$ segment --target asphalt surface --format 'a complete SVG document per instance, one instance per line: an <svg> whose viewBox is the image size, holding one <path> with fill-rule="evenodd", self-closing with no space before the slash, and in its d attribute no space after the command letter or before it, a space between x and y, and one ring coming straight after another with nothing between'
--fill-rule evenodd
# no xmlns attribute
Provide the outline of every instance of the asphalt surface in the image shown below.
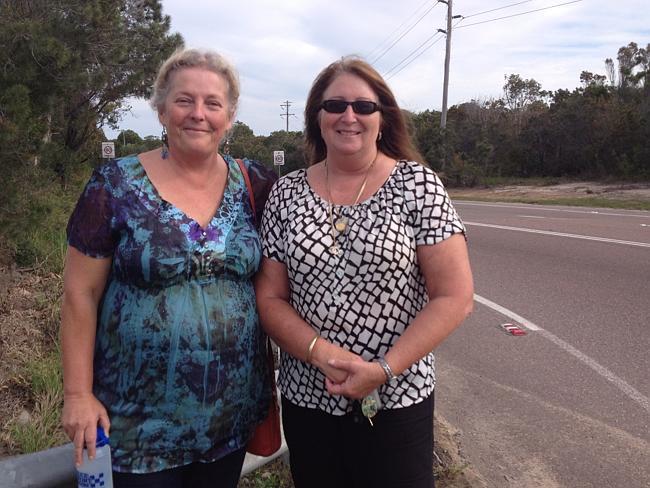
<svg viewBox="0 0 650 488"><path fill-rule="evenodd" d="M476 295L475 312L437 351L436 411L458 429L462 453L490 487L650 487L650 212L455 201L456 207L467 226ZM527 335L512 336L499 327L505 322L520 325Z"/></svg>

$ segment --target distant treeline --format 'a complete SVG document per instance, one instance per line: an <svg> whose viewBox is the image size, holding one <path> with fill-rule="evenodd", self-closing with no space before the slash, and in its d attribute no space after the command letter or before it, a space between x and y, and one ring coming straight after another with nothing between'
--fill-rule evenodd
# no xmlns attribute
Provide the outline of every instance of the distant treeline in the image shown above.
<svg viewBox="0 0 650 488"><path fill-rule="evenodd" d="M605 60L605 75L583 71L580 75L581 86L573 90L544 91L537 81L514 74L505 77L503 96L499 99L475 100L450 108L446 133L439 133L439 113L427 111L413 115L412 120L418 146L430 165L446 174L450 181L459 184L473 184L483 177L498 176L533 177L555 177L628 179L635 178L650 179L650 43L645 49L632 43L619 49L616 62L609 58Z"/></svg>
<svg viewBox="0 0 650 488"><path fill-rule="evenodd" d="M445 132L440 130L440 113L431 109L416 113L405 112L418 148L428 164L443 175L450 185L472 186L487 177L562 177L598 179L650 179L650 43L645 49L632 42L619 50L616 62L609 58L604 61L605 75L583 71L580 75L581 86L573 90L544 91L535 79L523 79L517 74L505 75L502 98L475 100L451 107ZM255 136L247 124L236 122L229 139L230 152L237 157L245 156L271 162L273 150L284 149L286 162L283 171L289 171L304 165L302 136L300 132L275 131L268 136Z"/></svg>

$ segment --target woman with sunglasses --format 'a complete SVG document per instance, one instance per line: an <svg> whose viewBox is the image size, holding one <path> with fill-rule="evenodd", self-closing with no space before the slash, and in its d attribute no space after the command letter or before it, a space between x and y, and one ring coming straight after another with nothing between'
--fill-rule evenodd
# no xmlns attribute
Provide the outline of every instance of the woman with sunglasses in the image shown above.
<svg viewBox="0 0 650 488"><path fill-rule="evenodd" d="M262 226L263 260L256 284L258 307L263 327L282 349L279 385L282 393L283 423L290 454L292 474L296 488L341 487L432 487L434 357L432 352L464 319L472 309L473 285L464 235L465 230L436 174L427 167L409 139L403 115L386 83L370 65L356 57L346 57L326 67L315 79L305 108L306 142L310 166L279 179L268 198Z"/></svg>

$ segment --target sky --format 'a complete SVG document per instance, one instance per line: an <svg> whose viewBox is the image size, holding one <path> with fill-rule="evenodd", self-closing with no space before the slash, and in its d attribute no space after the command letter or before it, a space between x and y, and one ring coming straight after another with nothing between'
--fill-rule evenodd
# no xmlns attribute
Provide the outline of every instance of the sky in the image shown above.
<svg viewBox="0 0 650 488"><path fill-rule="evenodd" d="M441 109L445 53L445 37L436 30L446 28L447 5L433 0L251 0L227 1L200 0L162 0L164 13L171 17L171 31L181 33L187 47L214 49L227 57L239 71L241 95L236 119L245 123L259 136L286 129L283 102L290 101L289 131L302 130L304 105L311 83L324 67L344 55L355 54L364 57L385 77L401 108L416 112ZM505 76L511 74L538 81L544 90L573 89L580 85L579 77L582 71L605 74L605 58L615 59L619 48L633 42L644 47L650 43L650 0L583 0L555 7L570 0L453 0L453 15L463 15L452 23L448 105L502 97ZM105 128L107 138L114 138L121 129L132 129L141 136L160 135L161 128L156 115L144 99L129 99L131 110L120 123L117 131Z"/></svg>

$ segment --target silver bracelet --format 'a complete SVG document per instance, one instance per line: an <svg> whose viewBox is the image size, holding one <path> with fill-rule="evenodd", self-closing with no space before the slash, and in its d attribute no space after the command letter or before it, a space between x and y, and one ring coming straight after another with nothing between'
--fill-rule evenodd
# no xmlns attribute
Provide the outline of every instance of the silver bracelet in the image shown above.
<svg viewBox="0 0 650 488"><path fill-rule="evenodd" d="M395 378L395 376L392 370L384 358L382 357L377 360L377 361L382 368L385 374L387 381L389 382Z"/></svg>

